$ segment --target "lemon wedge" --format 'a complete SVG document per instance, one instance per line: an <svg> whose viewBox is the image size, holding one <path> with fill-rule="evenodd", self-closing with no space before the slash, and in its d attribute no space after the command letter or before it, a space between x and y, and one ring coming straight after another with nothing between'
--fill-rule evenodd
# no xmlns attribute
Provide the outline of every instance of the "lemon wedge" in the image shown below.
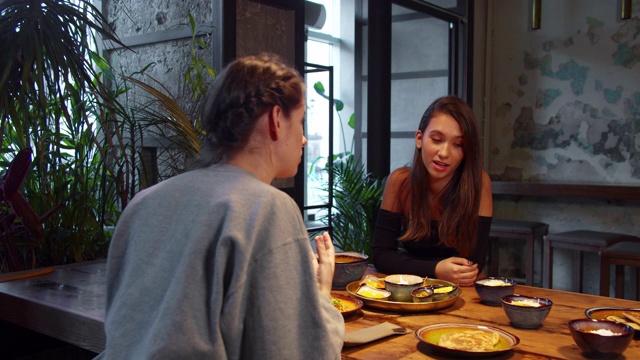
<svg viewBox="0 0 640 360"><path fill-rule="evenodd" d="M434 291L434 293L438 293L439 294L451 292L453 289L454 288L450 286L446 286L446 287L435 288Z"/></svg>

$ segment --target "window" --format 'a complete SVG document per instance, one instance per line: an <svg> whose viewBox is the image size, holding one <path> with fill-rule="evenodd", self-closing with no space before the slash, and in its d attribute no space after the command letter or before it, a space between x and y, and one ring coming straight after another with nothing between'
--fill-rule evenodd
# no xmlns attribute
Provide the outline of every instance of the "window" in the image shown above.
<svg viewBox="0 0 640 360"><path fill-rule="evenodd" d="M328 207L326 160L332 150L333 154L352 152L367 165L367 169L375 174L384 176L397 167L406 165L412 160L414 135L423 112L430 103L439 96L454 94L467 99L470 75L468 57L469 21L472 3L465 0L434 0L430 1L394 0L390 3L377 0L312 0L325 6L326 20L321 28L307 28L306 63L320 66L306 73L307 85L307 131L305 199L305 219L309 224L323 215ZM369 63L369 35L383 45L384 56L389 56L390 66L387 74L367 73L374 66ZM389 14L390 30L385 32L369 26L370 8L376 6L390 6ZM327 99L317 94L312 85L319 81L323 84L325 95L329 94L329 78L331 71L319 69L332 69L334 98L342 100L345 106L341 112L330 109ZM371 78L388 75L387 97L369 92ZM388 114L377 112L375 106L384 103L388 106ZM371 158L368 143L376 142L376 153ZM353 129L346 124L353 113L357 123ZM333 125L328 123L333 112ZM387 126L389 131L377 131Z"/></svg>
<svg viewBox="0 0 640 360"><path fill-rule="evenodd" d="M393 0L391 4L383 2L368 1L368 11L363 12L362 29L363 54L358 57L362 60L361 112L365 118L362 122L362 151L368 170L379 176L385 176L396 168L408 165L412 160L415 132L423 112L432 101L441 96L453 94L468 100L470 72L470 63L467 59L471 25L469 23L472 2L462 0L418 1L410 0ZM370 75L367 69L377 69ZM376 147L369 147L368 143L375 143ZM376 56L367 56L368 50ZM369 43L369 36L376 41Z"/></svg>
<svg viewBox="0 0 640 360"><path fill-rule="evenodd" d="M332 154L348 151L351 146L352 133L344 134L339 123L341 118L345 116L346 109L339 112L331 108L328 98L331 91L335 99L340 99L339 71L340 65L340 40L339 36L340 18L340 0L314 0L325 7L326 15L326 20L321 28L308 27L307 31L306 54L306 73L307 93L306 135L308 141L305 153L305 219L309 228L324 227L317 220L326 215L329 203L327 162ZM324 96L320 95L313 87L317 83L321 84ZM329 124L333 120L334 124Z"/></svg>

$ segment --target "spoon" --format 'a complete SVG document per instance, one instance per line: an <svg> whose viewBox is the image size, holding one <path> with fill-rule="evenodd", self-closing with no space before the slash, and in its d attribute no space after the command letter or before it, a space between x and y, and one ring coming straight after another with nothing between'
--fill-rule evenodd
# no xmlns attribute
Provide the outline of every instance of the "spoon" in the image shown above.
<svg viewBox="0 0 640 360"><path fill-rule="evenodd" d="M401 326L394 328L393 327L392 331L397 334L407 334L411 332L411 331L403 327L399 327Z"/></svg>

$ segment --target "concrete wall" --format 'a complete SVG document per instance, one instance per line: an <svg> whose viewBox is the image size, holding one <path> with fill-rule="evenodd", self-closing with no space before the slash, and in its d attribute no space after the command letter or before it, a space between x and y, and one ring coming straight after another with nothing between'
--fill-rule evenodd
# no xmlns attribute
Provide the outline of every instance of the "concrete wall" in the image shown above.
<svg viewBox="0 0 640 360"><path fill-rule="evenodd" d="M211 66L213 53L210 34L205 33L215 31L212 27L212 0L187 0L183 1L159 0L142 2L133 0L103 0L103 9L108 20L124 43L134 42L130 50L118 49L105 52L113 67L123 74L130 75L152 64L145 72L162 83L173 96L188 104L190 96L187 89L183 89L183 81L190 54L189 14L193 16L196 24L200 25L203 34L197 38L209 45L210 50L198 49L198 56L206 60ZM175 38L179 34L183 35L179 38Z"/></svg>

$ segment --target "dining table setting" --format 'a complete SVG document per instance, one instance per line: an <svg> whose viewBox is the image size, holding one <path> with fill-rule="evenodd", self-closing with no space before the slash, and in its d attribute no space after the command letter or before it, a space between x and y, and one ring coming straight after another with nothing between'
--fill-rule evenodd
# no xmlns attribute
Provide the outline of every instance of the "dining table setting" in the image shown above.
<svg viewBox="0 0 640 360"><path fill-rule="evenodd" d="M636 301L522 285L508 278L488 278L476 281L475 286L462 287L436 279L422 279L411 289L412 299L394 289L397 274L380 274L370 263L361 279L332 290L334 305L343 313L345 324L345 340L342 351L342 359L449 359L472 358L507 359L583 359L587 358L640 359L640 302ZM432 299L422 300L418 295L425 296ZM412 278L404 281L411 283Z"/></svg>
<svg viewBox="0 0 640 360"><path fill-rule="evenodd" d="M368 263L361 277L332 290L332 299L343 315L345 324L345 336L341 355L343 359L449 359L472 358L503 359L583 359L587 358L640 359L640 332L632 329L632 319L640 320L640 302L552 289L521 285L508 278L488 278L477 281L474 287L461 287L443 280L419 278L419 286L408 293L402 283L414 280L413 276L380 273ZM97 353L104 350L105 260L43 269L0 279L0 319L41 333ZM490 334L489 348L478 351L447 348L441 340L460 341L459 334L470 334L481 340ZM620 354L591 354L588 345ZM519 305L535 302L538 306L530 309ZM602 324L608 327L595 329L594 324ZM384 297L393 292L394 297Z"/></svg>

